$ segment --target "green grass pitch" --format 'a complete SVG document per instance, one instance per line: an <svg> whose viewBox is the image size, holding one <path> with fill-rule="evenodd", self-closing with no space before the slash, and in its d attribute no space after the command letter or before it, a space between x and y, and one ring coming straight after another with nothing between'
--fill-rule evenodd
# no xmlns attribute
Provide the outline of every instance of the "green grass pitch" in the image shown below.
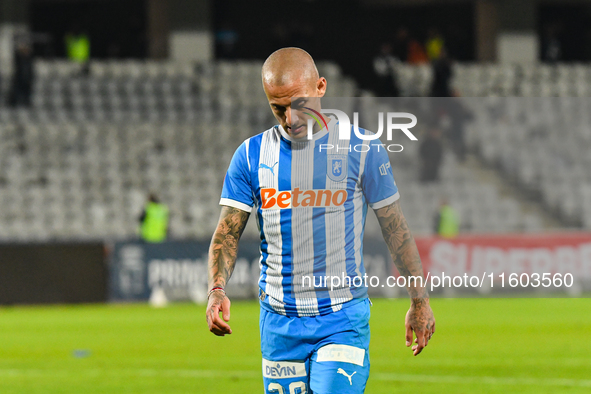
<svg viewBox="0 0 591 394"><path fill-rule="evenodd" d="M204 317L204 306L178 304L162 309L153 309L146 305L102 305L0 308L0 393L201 393L262 393L261 360L259 348L258 303L235 301L232 308L232 335L221 338L209 334ZM404 344L404 315L408 307L408 300L375 300L372 308L371 373L366 393L591 393L591 299L433 299L432 304L437 320L437 331L432 341L420 356L414 358Z"/></svg>

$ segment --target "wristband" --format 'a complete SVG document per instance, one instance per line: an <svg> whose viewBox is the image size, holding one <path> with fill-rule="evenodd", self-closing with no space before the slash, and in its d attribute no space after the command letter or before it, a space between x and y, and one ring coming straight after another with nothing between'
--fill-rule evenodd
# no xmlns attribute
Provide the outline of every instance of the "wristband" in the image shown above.
<svg viewBox="0 0 591 394"><path fill-rule="evenodd" d="M219 290L223 292L224 295L226 295L226 294L225 290L221 287L213 287L208 293L207 298L209 299L212 293Z"/></svg>

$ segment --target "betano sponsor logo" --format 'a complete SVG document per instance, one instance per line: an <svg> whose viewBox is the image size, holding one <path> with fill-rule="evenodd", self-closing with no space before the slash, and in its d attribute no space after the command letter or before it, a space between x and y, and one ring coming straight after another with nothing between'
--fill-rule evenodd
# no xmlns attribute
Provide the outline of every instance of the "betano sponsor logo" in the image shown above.
<svg viewBox="0 0 591 394"><path fill-rule="evenodd" d="M342 189L334 190L327 189L303 190L296 188L292 191L279 191L274 188L263 188L260 193L262 201L262 209L287 209L305 207L338 207L343 205L347 199L348 195L347 191Z"/></svg>

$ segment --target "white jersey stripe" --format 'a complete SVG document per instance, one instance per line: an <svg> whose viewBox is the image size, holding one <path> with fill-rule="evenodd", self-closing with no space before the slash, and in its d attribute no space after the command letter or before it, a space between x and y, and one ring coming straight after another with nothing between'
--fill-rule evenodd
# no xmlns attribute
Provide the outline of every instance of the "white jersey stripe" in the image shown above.
<svg viewBox="0 0 591 394"><path fill-rule="evenodd" d="M302 285L304 275L309 276L314 270L314 239L308 235L313 233L313 207L298 208L297 213L292 215L293 275L293 287L298 315L303 316L318 315L318 303L314 288L306 285L305 289ZM302 190L312 190L314 175L314 144L306 142L292 142L292 189L298 187Z"/></svg>
<svg viewBox="0 0 591 394"><path fill-rule="evenodd" d="M326 244L326 275L329 277L340 277L347 273L345 248L345 236L335 239L334 234L342 233L345 226L345 205L338 207L330 207L326 208L325 222L326 240L335 240ZM344 302L353 298L349 287L340 289L329 290L332 308L335 312L341 309ZM340 181L334 181L329 175L332 171L330 159L327 163L326 188L331 190L340 189L347 189L347 177ZM343 152L348 153L349 144L350 140L339 140L339 133L335 130L329 133L328 144L335 146L343 147ZM348 166L348 160L343 163L340 171L345 172ZM333 214L329 213L333 210ZM330 157L330 154L326 156Z"/></svg>
<svg viewBox="0 0 591 394"><path fill-rule="evenodd" d="M356 274L361 277L361 266L362 262L361 247L362 238L361 235L363 231L365 219L362 208L363 204L362 189L360 184L358 188L356 188L354 199L354 228L355 256ZM360 183L362 178L364 173L367 151L367 149L362 149L360 156L358 183ZM361 144L368 146L367 141L363 140ZM366 129L365 135L370 134Z"/></svg>
<svg viewBox="0 0 591 394"><path fill-rule="evenodd" d="M249 149L250 139L248 139L245 141L246 155L246 159L247 161L249 173L251 170L252 172L251 167L249 155Z"/></svg>
<svg viewBox="0 0 591 394"><path fill-rule="evenodd" d="M266 287L270 305L279 313L285 314L283 302L284 295L282 282L283 278L282 274L283 262L282 260L283 252L282 248L283 244L281 228L281 210L262 210L263 222L263 230L268 247L268 252L266 277L267 286ZM264 164L273 170L266 168L258 168L259 182L261 187L278 189L278 175L281 169L279 168L280 140L275 128L265 131L261 142L260 157L260 163Z"/></svg>

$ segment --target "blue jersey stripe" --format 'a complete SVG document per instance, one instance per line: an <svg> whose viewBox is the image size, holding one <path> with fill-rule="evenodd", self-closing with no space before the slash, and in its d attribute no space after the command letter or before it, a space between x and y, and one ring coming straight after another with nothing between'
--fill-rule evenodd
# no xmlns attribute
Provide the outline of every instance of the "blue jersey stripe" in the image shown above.
<svg viewBox="0 0 591 394"><path fill-rule="evenodd" d="M260 263L259 263L261 272L259 281L259 285L262 290L266 292L266 272L268 267L265 263L268 257L268 246L264 232L263 225L263 219L260 213L261 201L260 193L256 192L260 189L258 171L260 160L260 148L263 135L262 133L251 138L250 139L248 156L251 172L251 183L257 209L255 217L258 225L261 242L260 246L261 256Z"/></svg>
<svg viewBox="0 0 591 394"><path fill-rule="evenodd" d="M292 236L291 223L292 209L286 209L281 211L281 226L283 255L281 272L282 276L282 281L284 300L286 304L286 308L295 304L293 297L292 290ZM281 144L279 157L278 170L281 174L291 174L291 144L282 138L279 143ZM292 190L291 183L291 177L286 177L280 176L278 182L278 187L279 191L287 191ZM297 311L291 310L292 313Z"/></svg>
<svg viewBox="0 0 591 394"><path fill-rule="evenodd" d="M354 175L347 180L347 188L350 194L348 204L354 205L353 197L352 195L357 188L357 183L359 168L360 153L355 151L349 154L349 161L348 166L349 174ZM347 276L352 277L356 276L355 249L355 231L345 231L346 259L346 270ZM345 227L348 229L354 230L356 225L355 220L355 209L347 209L345 212Z"/></svg>

